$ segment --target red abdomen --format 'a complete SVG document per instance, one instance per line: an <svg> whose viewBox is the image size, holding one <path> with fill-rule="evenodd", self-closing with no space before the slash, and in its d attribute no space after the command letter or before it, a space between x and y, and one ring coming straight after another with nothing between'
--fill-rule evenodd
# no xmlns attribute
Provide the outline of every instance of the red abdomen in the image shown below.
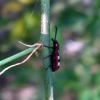
<svg viewBox="0 0 100 100"><path fill-rule="evenodd" d="M57 51L53 50L51 56L51 68L53 72L57 71L59 69L60 65L60 60L59 51Z"/></svg>

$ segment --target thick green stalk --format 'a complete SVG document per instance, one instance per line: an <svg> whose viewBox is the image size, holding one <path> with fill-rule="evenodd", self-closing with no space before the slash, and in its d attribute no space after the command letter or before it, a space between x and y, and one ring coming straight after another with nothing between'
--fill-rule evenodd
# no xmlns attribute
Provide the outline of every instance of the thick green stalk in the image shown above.
<svg viewBox="0 0 100 100"><path fill-rule="evenodd" d="M44 44L42 45L50 46L50 0L41 0L41 42ZM51 70L49 66L50 66L50 58L49 57L45 59L43 59L44 70L45 84L45 100L53 100L53 92L52 79L52 75ZM50 52L48 48L47 47L43 47L42 50L42 54L43 58L51 54L50 53ZM47 70L45 69L48 68Z"/></svg>

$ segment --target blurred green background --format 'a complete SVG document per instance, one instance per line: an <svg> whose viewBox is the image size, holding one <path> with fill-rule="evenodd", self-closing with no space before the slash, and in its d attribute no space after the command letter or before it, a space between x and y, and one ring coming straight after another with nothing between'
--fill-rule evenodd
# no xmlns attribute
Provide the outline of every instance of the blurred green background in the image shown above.
<svg viewBox="0 0 100 100"><path fill-rule="evenodd" d="M51 0L51 7L50 12L51 20L50 25L51 37L54 37L54 26L58 26L58 32L57 39L59 42L60 46L61 66L59 70L53 74L54 96L55 100L100 100L100 43L100 38L99 40L100 34L100 0ZM33 44L40 40L41 26L41 9L40 0L0 0L0 61L15 54L26 49L26 47L18 43L19 40L23 42L29 44ZM0 77L0 100L44 100L45 95L44 86L43 66L41 56L41 51L38 58L34 55L26 62L24 64L15 67L7 71L2 75ZM0 71L6 67L21 61L27 57L27 55L23 57L0 67Z"/></svg>

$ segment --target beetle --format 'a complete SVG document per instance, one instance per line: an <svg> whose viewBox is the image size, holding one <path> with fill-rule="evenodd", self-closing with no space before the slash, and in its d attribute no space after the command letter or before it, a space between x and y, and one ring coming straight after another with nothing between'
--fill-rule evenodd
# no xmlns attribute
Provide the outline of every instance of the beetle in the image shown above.
<svg viewBox="0 0 100 100"><path fill-rule="evenodd" d="M53 46L51 47L44 45L45 47L53 49L52 50L52 51L50 55L44 58L44 59L48 57L50 57L50 59L51 65L45 69L47 70L50 66L53 73L54 72L58 70L60 66L60 61L59 48L59 44L57 40L56 41L57 31L57 26L55 26L55 38L51 38L52 42L53 42Z"/></svg>

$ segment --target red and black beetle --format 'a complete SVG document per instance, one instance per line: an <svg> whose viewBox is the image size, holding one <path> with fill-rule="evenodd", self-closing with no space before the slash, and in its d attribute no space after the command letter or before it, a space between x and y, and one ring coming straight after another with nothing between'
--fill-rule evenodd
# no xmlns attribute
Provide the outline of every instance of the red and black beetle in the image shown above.
<svg viewBox="0 0 100 100"><path fill-rule="evenodd" d="M55 38L51 38L51 39L53 43L53 47L45 46L44 44L45 47L53 49L52 50L51 55L50 55L44 58L50 57L51 64L48 68L47 66L47 70L50 66L52 68L50 69L54 72L58 70L60 66L60 61L59 48L59 44L57 40L56 39L57 31L57 27L55 25Z"/></svg>

